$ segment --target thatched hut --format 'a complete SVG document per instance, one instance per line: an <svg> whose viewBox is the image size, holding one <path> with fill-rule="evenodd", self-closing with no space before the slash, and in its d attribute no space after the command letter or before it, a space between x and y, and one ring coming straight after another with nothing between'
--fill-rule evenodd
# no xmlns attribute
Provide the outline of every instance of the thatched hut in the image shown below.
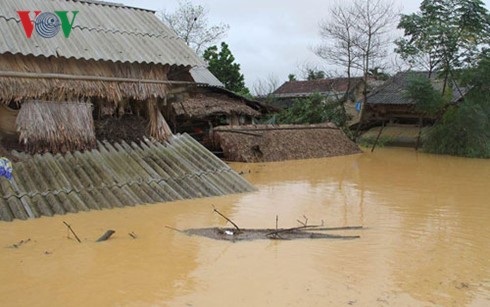
<svg viewBox="0 0 490 307"><path fill-rule="evenodd" d="M213 139L216 146L220 147L226 160L242 162L265 162L302 159L320 158L361 153L359 147L346 136L343 131L333 124L329 123L328 124L306 125L258 125L218 127L213 131Z"/></svg>
<svg viewBox="0 0 490 307"><path fill-rule="evenodd" d="M15 131L30 152L59 152L89 149L95 146L95 128L93 122L109 117L120 118L128 114L136 116L148 123L148 135L160 140L165 139L170 132L162 113L170 108L166 101L168 93L180 87L193 85L189 70L194 66L204 63L155 16L155 12L111 3L95 1L56 0L50 1L22 0L24 1L7 1L0 6L0 25L4 38L0 42L0 100L2 121L0 135L12 134L12 121L5 125L3 118L17 111ZM52 38L45 38L34 31L28 39L17 11L30 9L44 12L67 11L69 20L75 19L69 37L65 37L62 31ZM72 11L78 11L76 18Z"/></svg>
<svg viewBox="0 0 490 307"><path fill-rule="evenodd" d="M207 86L202 86L192 91L188 91L177 96L170 101L172 108L171 121L174 131L181 133L185 132L188 133L200 141L204 141L207 137L209 132L215 127L222 125L243 125L252 124L253 119L261 116L261 107L259 103L255 104L255 102L219 87Z"/></svg>
<svg viewBox="0 0 490 307"><path fill-rule="evenodd" d="M191 68L190 72L192 79L198 85L191 89L188 88L183 91L174 93L168 97L168 102L172 105L171 113L166 116L171 120L171 124L174 132L185 132L190 134L198 140L205 143L212 128L221 125L241 125L254 123L254 119L271 112L269 107L255 100L240 95L226 89L223 83L219 80L204 66L199 66Z"/></svg>

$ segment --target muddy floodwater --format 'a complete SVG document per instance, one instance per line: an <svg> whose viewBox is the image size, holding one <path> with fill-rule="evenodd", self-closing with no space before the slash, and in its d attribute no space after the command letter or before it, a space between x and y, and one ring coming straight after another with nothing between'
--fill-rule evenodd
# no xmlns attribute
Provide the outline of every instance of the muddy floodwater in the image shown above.
<svg viewBox="0 0 490 307"><path fill-rule="evenodd" d="M420 154L410 149L384 148L373 153L325 159L262 164L231 164L258 188L257 192L226 197L141 206L44 218L0 224L0 306L490 306L490 161ZM234 243L187 235L166 228L230 227L229 223L213 212L213 205L242 228L275 228L277 214L279 227L294 227L307 218L310 225L323 222L327 226L365 226L362 230L341 231L334 234L361 235L357 240L265 240ZM98 243L94 241L110 228L117 231L110 240ZM69 222L82 241L81 245L68 233L63 221Z"/></svg>

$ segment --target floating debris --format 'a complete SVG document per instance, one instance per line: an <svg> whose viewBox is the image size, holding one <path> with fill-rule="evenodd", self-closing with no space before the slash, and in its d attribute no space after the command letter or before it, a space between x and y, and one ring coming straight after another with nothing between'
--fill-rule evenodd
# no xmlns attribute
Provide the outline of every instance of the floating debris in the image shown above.
<svg viewBox="0 0 490 307"><path fill-rule="evenodd" d="M282 229L242 229L238 231L234 228L221 228L217 227L209 228L198 228L194 229L178 230L174 228L166 227L168 228L192 236L201 236L217 240L232 241L232 242L239 241L268 240L285 240L308 239L328 239L349 240L361 238L359 235L351 235L353 236L326 234L324 231L355 230L360 230L364 228L361 226L336 227L326 228L319 226L301 226L301 227Z"/></svg>

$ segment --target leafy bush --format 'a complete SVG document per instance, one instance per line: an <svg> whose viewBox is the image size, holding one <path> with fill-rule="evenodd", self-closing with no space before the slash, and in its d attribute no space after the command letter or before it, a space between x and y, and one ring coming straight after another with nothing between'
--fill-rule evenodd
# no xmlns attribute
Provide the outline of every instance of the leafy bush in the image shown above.
<svg viewBox="0 0 490 307"><path fill-rule="evenodd" d="M485 106L477 102L467 100L462 105L450 108L444 115L441 121L436 124L429 132L427 141L425 144L424 149L429 152L442 154L446 154L469 157L490 158L490 125L489 121L490 115L490 109L488 104Z"/></svg>
<svg viewBox="0 0 490 307"><path fill-rule="evenodd" d="M440 92L434 89L431 83L430 79L423 76L417 75L413 75L409 77L406 96L411 99L415 101L417 111L430 115L435 115L443 109L444 103L444 98Z"/></svg>
<svg viewBox="0 0 490 307"><path fill-rule="evenodd" d="M345 112L341 103L336 101L325 101L325 97L319 94L314 94L308 98L296 99L291 107L280 112L277 117L277 122L280 124L315 124L319 123L332 122L338 126L343 127L346 121L346 117Z"/></svg>
<svg viewBox="0 0 490 307"><path fill-rule="evenodd" d="M479 68L466 72L464 78L466 87L471 89L464 101L456 105L449 105L450 97L450 90L448 96L444 96L438 91L434 89L429 78L413 76L409 81L406 95L415 101L417 110L430 115L439 115L438 120L434 126L428 133L424 148L428 152L440 154L445 154L469 157L477 157L490 158L490 104L488 100L490 93L488 86L490 79L490 60L480 62Z"/></svg>

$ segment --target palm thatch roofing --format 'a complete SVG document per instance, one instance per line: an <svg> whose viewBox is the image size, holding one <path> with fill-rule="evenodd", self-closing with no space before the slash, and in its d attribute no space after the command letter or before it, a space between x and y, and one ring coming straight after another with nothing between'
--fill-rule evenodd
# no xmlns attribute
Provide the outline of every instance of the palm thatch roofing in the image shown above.
<svg viewBox="0 0 490 307"><path fill-rule="evenodd" d="M37 57L31 56L17 56L6 54L0 56L0 102L7 103L11 101L21 101L25 99L39 98L45 100L57 101L74 100L80 97L96 97L105 99L115 104L119 103L125 99L145 100L152 97L165 97L169 87L167 76L170 67L161 65L117 63L96 61L82 61L73 59Z"/></svg>
<svg viewBox="0 0 490 307"><path fill-rule="evenodd" d="M207 93L201 93L191 94L191 96L180 101L172 103L173 110L177 116L185 116L191 118L203 119L210 116L225 115L244 115L252 117L256 117L260 116L260 113L247 105L243 99L231 97L225 94L211 92Z"/></svg>
<svg viewBox="0 0 490 307"><path fill-rule="evenodd" d="M328 123L329 124L306 125L269 125L223 126L215 128L213 132L213 136L214 142L223 150L224 158L231 161L244 162L267 162L300 159L306 159L328 157L361 153L359 147L347 137L341 129L337 128L334 124Z"/></svg>
<svg viewBox="0 0 490 307"><path fill-rule="evenodd" d="M88 103L70 102L64 103L33 101L29 101L24 103L17 117L17 128L20 134L20 141L26 145L28 151L35 152L47 150L54 153L90 149L94 147L96 143L94 123L92 115L92 105Z"/></svg>

